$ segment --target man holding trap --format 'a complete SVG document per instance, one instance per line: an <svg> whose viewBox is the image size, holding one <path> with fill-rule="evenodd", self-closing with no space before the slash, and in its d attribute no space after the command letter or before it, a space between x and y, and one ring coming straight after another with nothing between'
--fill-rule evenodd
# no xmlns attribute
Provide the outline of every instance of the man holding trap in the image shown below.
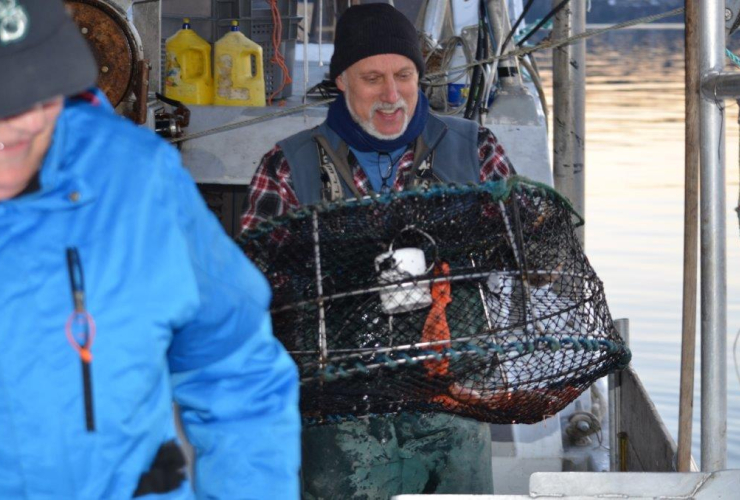
<svg viewBox="0 0 740 500"><path fill-rule="evenodd" d="M515 172L493 133L469 120L431 115L426 97L418 87L425 68L416 29L399 11L386 4L370 4L350 7L338 21L329 77L341 92L329 110L327 120L320 126L280 141L263 159L251 183L242 218L243 229L256 229L261 222L305 205L407 190L439 183L462 183L504 180ZM489 424L443 413L416 414L402 412L390 415L375 415L352 421L306 427L303 434L303 498L385 498L402 493L493 493ZM449 300L449 289L438 285L431 290L434 301L421 341L434 340L445 327L431 315L442 311ZM426 363L430 373L446 369L443 363ZM445 273L441 265L434 273Z"/></svg>

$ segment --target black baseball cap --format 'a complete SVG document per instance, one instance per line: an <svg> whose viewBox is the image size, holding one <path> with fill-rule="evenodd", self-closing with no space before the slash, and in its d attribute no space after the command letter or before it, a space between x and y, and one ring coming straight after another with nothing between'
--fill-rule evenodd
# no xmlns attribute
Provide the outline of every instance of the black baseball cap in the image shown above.
<svg viewBox="0 0 740 500"><path fill-rule="evenodd" d="M62 0L0 0L0 119L20 113L39 103L59 95L66 96L74 95L94 86L98 72L94 57L76 25L67 13Z"/></svg>

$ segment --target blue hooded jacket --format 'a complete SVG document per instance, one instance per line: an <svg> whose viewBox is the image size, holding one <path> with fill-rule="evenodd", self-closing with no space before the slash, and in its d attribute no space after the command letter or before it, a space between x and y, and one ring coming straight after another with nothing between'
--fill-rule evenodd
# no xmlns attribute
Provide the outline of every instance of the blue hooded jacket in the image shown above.
<svg viewBox="0 0 740 500"><path fill-rule="evenodd" d="M298 383L294 363L272 335L269 311L270 292L266 280L229 239L205 205L188 173L182 168L177 151L146 130L142 130L114 114L107 103L66 102L40 173L41 190L0 203L0 498L61 499L132 498L141 474L147 471L162 444L175 438L172 401L178 402L186 434L196 451L195 496L188 481L174 492L140 498L284 499L298 497L299 442ZM81 360L65 334L65 324L74 308L65 251L77 247L84 276L86 308L96 323L96 335L92 348L91 376L95 431L86 431Z"/></svg>

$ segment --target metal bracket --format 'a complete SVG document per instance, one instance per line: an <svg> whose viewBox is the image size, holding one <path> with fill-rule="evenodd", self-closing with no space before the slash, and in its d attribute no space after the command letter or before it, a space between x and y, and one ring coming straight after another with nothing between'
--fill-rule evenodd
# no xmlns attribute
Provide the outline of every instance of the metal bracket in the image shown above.
<svg viewBox="0 0 740 500"><path fill-rule="evenodd" d="M704 75L701 81L701 93L704 98L716 101L723 99L740 97L740 74L733 72L721 72L713 71Z"/></svg>
<svg viewBox="0 0 740 500"><path fill-rule="evenodd" d="M726 38L728 38L737 30L740 25L740 0L725 0L725 26Z"/></svg>

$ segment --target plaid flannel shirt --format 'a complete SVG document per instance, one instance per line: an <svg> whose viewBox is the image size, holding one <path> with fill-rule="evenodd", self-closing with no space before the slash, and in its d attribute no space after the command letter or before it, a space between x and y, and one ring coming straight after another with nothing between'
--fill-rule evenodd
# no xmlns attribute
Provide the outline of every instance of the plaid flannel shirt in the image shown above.
<svg viewBox="0 0 740 500"><path fill-rule="evenodd" d="M253 229L264 220L281 215L300 206L293 186L289 164L279 146L276 146L264 156L250 184L241 221L242 229ZM492 132L486 128L480 127L478 133L478 148L480 164L479 182L499 180L513 176L515 172L502 147ZM399 162L396 176L392 189L400 192L405 188L403 180L407 172L412 168L414 153L412 145L404 153ZM354 182L361 195L367 195L370 190L369 179L353 155L350 155Z"/></svg>

